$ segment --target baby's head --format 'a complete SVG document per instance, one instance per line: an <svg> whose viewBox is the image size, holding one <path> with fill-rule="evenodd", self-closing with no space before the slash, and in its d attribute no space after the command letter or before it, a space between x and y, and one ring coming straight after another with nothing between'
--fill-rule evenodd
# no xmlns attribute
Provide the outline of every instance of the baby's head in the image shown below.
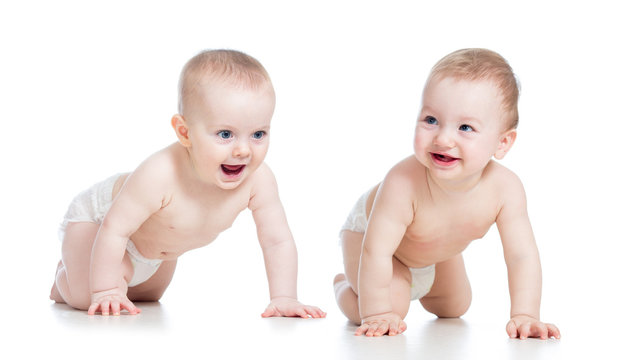
<svg viewBox="0 0 621 360"><path fill-rule="evenodd" d="M518 121L517 103L519 95L519 87L511 68L503 58L494 52L483 49L465 49L451 53L440 60L432 69L423 92L421 109L415 132L414 147L417 159L439 178L454 179L475 179L487 165L492 157L502 159L508 152L515 140Z"/></svg>
<svg viewBox="0 0 621 360"><path fill-rule="evenodd" d="M507 129L513 129L517 128L519 120L518 112L519 84L511 67L505 59L497 53L490 50L478 48L470 48L455 51L447 55L435 64L430 73L425 88L432 81L437 81L447 78L453 78L456 80L479 81L491 81L496 85L503 99L502 105L505 111L505 120L507 125Z"/></svg>
<svg viewBox="0 0 621 360"><path fill-rule="evenodd" d="M274 90L267 72L257 60L241 52L230 50L211 50L202 52L190 59L184 67L179 82L179 93L178 114L173 116L172 124L181 145L186 148L197 176L203 181L215 184L224 189L234 189L259 168L266 155L269 143L269 130L275 104Z"/></svg>
<svg viewBox="0 0 621 360"><path fill-rule="evenodd" d="M207 89L224 85L251 90L266 90L273 96L273 90L270 78L264 67L254 58L240 51L220 49L222 50L209 50L203 51L191 58L185 65L181 73L178 88L178 114L185 115L190 112L193 106L201 103Z"/></svg>

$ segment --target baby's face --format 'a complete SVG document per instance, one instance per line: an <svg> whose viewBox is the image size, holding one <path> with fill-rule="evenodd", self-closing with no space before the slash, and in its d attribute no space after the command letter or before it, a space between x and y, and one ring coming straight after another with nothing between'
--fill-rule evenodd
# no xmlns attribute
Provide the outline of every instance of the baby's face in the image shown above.
<svg viewBox="0 0 621 360"><path fill-rule="evenodd" d="M439 179L463 180L479 174L497 152L506 129L505 112L502 105L502 98L495 84L487 80L472 81L449 78L430 80L423 95L421 112L417 121L414 147L417 159L429 169L432 175Z"/></svg>
<svg viewBox="0 0 621 360"><path fill-rule="evenodd" d="M188 131L192 146L188 148L196 172L203 181L211 182L223 189L235 189L262 164L268 150L271 119L274 111L275 99L273 88L268 84L257 89L248 89L226 84L216 84L202 89L199 93L200 98L185 115Z"/></svg>

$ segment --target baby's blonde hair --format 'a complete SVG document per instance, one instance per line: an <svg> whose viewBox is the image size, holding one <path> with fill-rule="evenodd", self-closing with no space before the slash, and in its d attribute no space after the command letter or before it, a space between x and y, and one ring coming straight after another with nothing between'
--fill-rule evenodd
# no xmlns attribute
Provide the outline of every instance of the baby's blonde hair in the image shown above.
<svg viewBox="0 0 621 360"><path fill-rule="evenodd" d="M266 84L272 85L270 78L264 67L254 58L240 51L232 50L219 49L217 50L206 50L199 53L190 59L185 65L181 73L178 88L178 112L182 115L188 104L193 99L196 92L203 86L208 86L216 82L224 83L237 86L244 88L257 89Z"/></svg>
<svg viewBox="0 0 621 360"><path fill-rule="evenodd" d="M516 77L511 67L505 59L497 53L490 50L478 48L469 48L455 51L449 54L436 63L432 69L428 78L427 85L432 80L440 80L444 78L450 77L462 80L476 81L477 80L491 80L496 84L503 98L503 105L506 111L506 118L510 129L516 129L519 121L518 108L518 101L520 90L520 86Z"/></svg>

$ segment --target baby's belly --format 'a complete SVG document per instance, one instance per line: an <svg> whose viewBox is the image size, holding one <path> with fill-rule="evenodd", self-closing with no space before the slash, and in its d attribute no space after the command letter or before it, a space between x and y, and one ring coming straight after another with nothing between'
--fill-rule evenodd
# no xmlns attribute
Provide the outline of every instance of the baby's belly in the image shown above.
<svg viewBox="0 0 621 360"><path fill-rule="evenodd" d="M199 237L192 237L186 234L173 234L169 232L165 232L158 234L147 235L136 231L130 238L134 243L137 249L145 258L167 260L174 260L187 251L205 246L212 242L216 236L211 235L207 235Z"/></svg>
<svg viewBox="0 0 621 360"><path fill-rule="evenodd" d="M410 268L420 268L443 262L463 252L468 245L473 241L471 240L466 240L450 242L423 242L407 241L405 238L395 253L395 257L405 265Z"/></svg>

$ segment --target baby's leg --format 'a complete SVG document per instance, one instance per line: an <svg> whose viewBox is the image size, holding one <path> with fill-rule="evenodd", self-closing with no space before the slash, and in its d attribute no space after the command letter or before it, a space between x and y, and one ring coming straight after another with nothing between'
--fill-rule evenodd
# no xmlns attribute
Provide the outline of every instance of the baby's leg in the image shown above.
<svg viewBox="0 0 621 360"><path fill-rule="evenodd" d="M359 325L361 321L358 303L358 274L362 244L364 234L345 230L343 233L342 239L343 257L345 270L345 274L338 274L334 280L334 288L337 304L346 317L353 322ZM391 285L391 298L393 311L404 318L409 310L410 299L411 274L408 268L395 258L393 256L393 277Z"/></svg>
<svg viewBox="0 0 621 360"><path fill-rule="evenodd" d="M62 264L57 268L55 284L56 290L64 302L75 308L83 310L87 310L90 305L90 297L89 278L92 247L99 228L99 224L84 222L77 223L69 223L66 228L62 246ZM127 255L124 256L122 274L126 278L130 278L133 274L133 269ZM119 286L126 287L126 282L121 278Z"/></svg>
<svg viewBox="0 0 621 360"><path fill-rule="evenodd" d="M127 294L128 298L132 301L143 301L148 302L159 301L171 281L177 264L177 260L171 260L162 262L155 274L146 281L136 286L129 288Z"/></svg>
<svg viewBox="0 0 621 360"><path fill-rule="evenodd" d="M49 298L57 303L65 303L65 302L58 290L56 284L56 280L54 280L54 281L50 294ZM57 266L56 272L55 275L55 279L56 279L58 273L64 266L62 262L62 260L60 260Z"/></svg>
<svg viewBox="0 0 621 360"><path fill-rule="evenodd" d="M345 274L337 274L334 280L334 288L336 300L339 307L343 313L348 319L357 324L361 323L358 304L358 273L362 244L363 234L361 233L345 230L342 234L342 243L343 259Z"/></svg>
<svg viewBox="0 0 621 360"><path fill-rule="evenodd" d="M470 284L466 272L462 255L460 254L448 260L435 265L435 281L430 291L427 295L420 299L422 306L428 311L442 318L450 318L462 316L468 309L471 303L472 295Z"/></svg>

